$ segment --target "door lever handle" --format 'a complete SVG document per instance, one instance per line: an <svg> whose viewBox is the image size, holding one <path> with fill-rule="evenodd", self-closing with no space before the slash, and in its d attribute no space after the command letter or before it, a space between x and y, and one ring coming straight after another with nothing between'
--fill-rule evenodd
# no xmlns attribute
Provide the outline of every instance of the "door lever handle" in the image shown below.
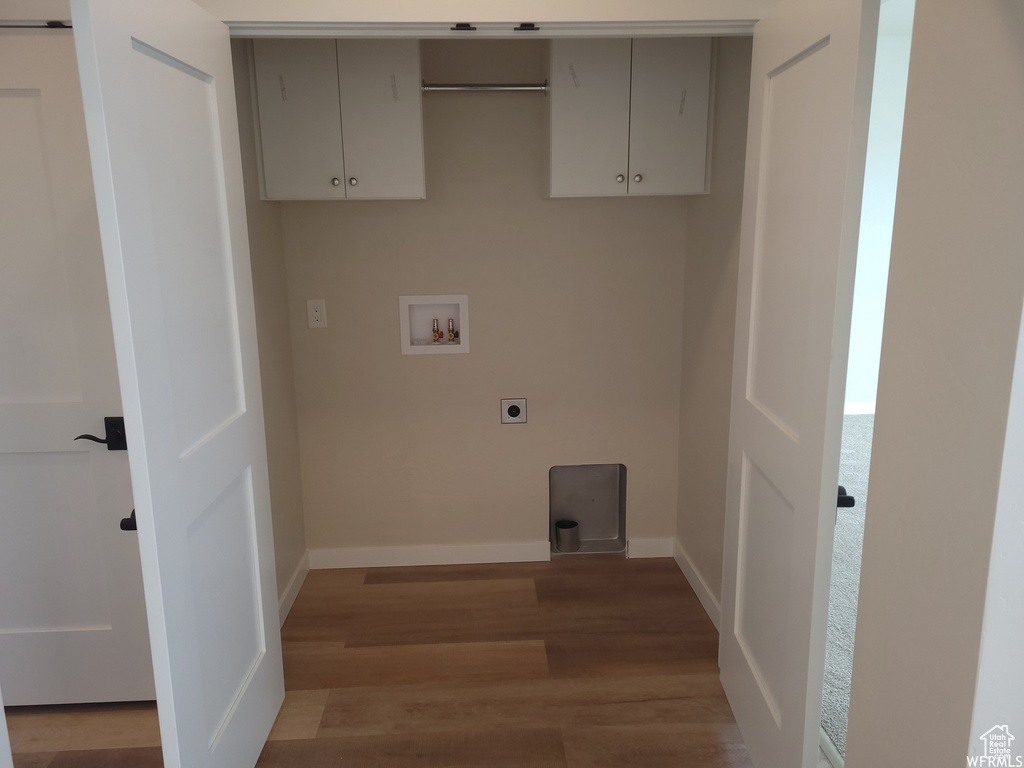
<svg viewBox="0 0 1024 768"><path fill-rule="evenodd" d="M129 517L123 518L120 522L120 529L123 531L137 531L136 511L133 509Z"/></svg>
<svg viewBox="0 0 1024 768"><path fill-rule="evenodd" d="M75 441L84 439L106 445L108 451L127 450L127 445L124 422L124 417L105 417L104 422L106 437L102 438L89 434L83 434L74 438Z"/></svg>
<svg viewBox="0 0 1024 768"><path fill-rule="evenodd" d="M838 486L837 508L851 508L855 506L855 499L852 495L848 495L845 486Z"/></svg>

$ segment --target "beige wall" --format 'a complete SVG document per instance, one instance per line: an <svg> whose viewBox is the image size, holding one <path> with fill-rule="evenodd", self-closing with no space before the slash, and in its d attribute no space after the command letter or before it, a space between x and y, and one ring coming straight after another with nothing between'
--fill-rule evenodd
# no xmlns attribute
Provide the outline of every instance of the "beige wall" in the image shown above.
<svg viewBox="0 0 1024 768"><path fill-rule="evenodd" d="M233 40L232 47L247 214L266 433L278 590L279 594L285 589L306 551L291 345L281 229L280 203L260 201L256 162L256 151L245 42Z"/></svg>
<svg viewBox="0 0 1024 768"><path fill-rule="evenodd" d="M963 766L968 747L991 547L1015 352L1024 298L1024 150L1019 139L1024 133L1024 6L1012 0L929 0L916 6L879 384L861 581L846 762L848 768L894 765Z"/></svg>
<svg viewBox="0 0 1024 768"><path fill-rule="evenodd" d="M622 462L628 466L628 536L671 538L675 529L683 264L688 200L677 197L637 199L546 199L547 108L543 94L427 94L424 104L428 200L282 204L296 375L307 535L310 548L547 541L548 471L551 465ZM472 326L472 351L469 355L401 356L397 300L399 294L468 293ZM544 43L515 42L487 48L467 42L424 42L422 59L425 79L544 79ZM499 398L528 397L527 425L499 425ZM326 298L328 329L306 328L305 299Z"/></svg>
<svg viewBox="0 0 1024 768"><path fill-rule="evenodd" d="M679 488L677 536L682 548L717 603L721 598L724 522L738 260L751 58L751 38L727 38L719 40L716 82L715 120L711 194L691 199L688 231L684 290L679 435Z"/></svg>

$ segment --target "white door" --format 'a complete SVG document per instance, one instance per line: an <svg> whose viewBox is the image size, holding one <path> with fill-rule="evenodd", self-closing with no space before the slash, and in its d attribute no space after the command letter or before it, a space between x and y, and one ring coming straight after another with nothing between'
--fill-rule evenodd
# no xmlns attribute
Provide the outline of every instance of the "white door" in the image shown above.
<svg viewBox="0 0 1024 768"><path fill-rule="evenodd" d="M72 11L130 454L165 767L252 768L284 697L262 405L232 71L227 28L187 0L73 0Z"/></svg>
<svg viewBox="0 0 1024 768"><path fill-rule="evenodd" d="M120 530L119 522L133 507L127 453L73 438L83 433L103 435L104 417L122 414L74 43L70 30L0 30L0 361L0 585L0 680L8 706L153 699L154 691L137 534Z"/></svg>
<svg viewBox="0 0 1024 768"><path fill-rule="evenodd" d="M878 0L784 0L755 28L746 166L730 436L720 655L722 682L757 768L813 766L818 742L830 567L853 283L875 38L877 33Z"/></svg>

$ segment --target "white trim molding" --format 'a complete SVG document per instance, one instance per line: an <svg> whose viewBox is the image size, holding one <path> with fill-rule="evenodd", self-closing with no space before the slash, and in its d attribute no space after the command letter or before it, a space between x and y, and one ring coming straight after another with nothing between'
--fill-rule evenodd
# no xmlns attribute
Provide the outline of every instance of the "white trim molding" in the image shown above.
<svg viewBox="0 0 1024 768"><path fill-rule="evenodd" d="M484 38L522 39L580 37L713 36L750 36L758 19L728 19L724 20L628 21L602 22L553 22L537 21L535 30L525 31L515 29L516 22L472 22L472 30L456 30L452 22L351 22L329 21L227 21L231 37L288 37L435 38L479 39Z"/></svg>
<svg viewBox="0 0 1024 768"><path fill-rule="evenodd" d="M550 559L550 543L546 540L541 541L482 544L386 546L382 547L351 547L309 550L310 569L316 569L435 565L546 561Z"/></svg>
<svg viewBox="0 0 1024 768"><path fill-rule="evenodd" d="M673 540L669 538L632 538L628 540L627 554L629 558L652 558L671 557L673 553Z"/></svg>
<svg viewBox="0 0 1024 768"><path fill-rule="evenodd" d="M820 727L819 742L819 747L834 768L844 768L844 759L828 734L824 729Z"/></svg>
<svg viewBox="0 0 1024 768"><path fill-rule="evenodd" d="M719 600L715 598L708 585L677 538L674 542L673 556L687 580L697 596L716 629L719 630L721 609Z"/></svg>
<svg viewBox="0 0 1024 768"><path fill-rule="evenodd" d="M279 596L279 614L280 626L283 626L310 569L310 555L308 550L299 561L287 585Z"/></svg>

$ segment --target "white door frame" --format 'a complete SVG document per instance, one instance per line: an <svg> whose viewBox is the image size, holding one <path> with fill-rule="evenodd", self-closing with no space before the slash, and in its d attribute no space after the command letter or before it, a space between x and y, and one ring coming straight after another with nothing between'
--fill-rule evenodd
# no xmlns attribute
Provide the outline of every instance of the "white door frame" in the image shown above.
<svg viewBox="0 0 1024 768"><path fill-rule="evenodd" d="M0 719L0 768L13 768L13 758L6 721L6 717ZM0 692L0 712L3 712L3 705L2 692Z"/></svg>
<svg viewBox="0 0 1024 768"><path fill-rule="evenodd" d="M292 22L226 21L231 36L245 38L274 37L320 37L447 39L523 39L525 34L531 39L569 38L706 36L718 37L751 35L758 19L696 21L674 20L643 22L608 22L590 21L568 22L540 22L537 30L530 32L515 32L513 23L473 22L474 30L469 32L454 30L451 22L358 22L346 21Z"/></svg>
<svg viewBox="0 0 1024 768"><path fill-rule="evenodd" d="M234 21L226 23L232 37L285 37L294 36L443 38L464 39L465 35L451 30L449 24L431 23L362 23L339 19L334 21L311 23L281 21L267 22ZM686 35L747 36L751 34L758 19L689 22L678 20L655 22L609 22L591 21L544 23L540 31L531 35L531 39L562 37L632 37ZM27 18L40 19L69 18L69 14L61 14L60 9L68 7L65 0L13 0L16 9L29 9L23 15ZM518 37L507 29L509 25L488 22L477 24L476 38L513 38ZM3 741L0 737L0 768L4 768L4 757L10 750L3 750ZM115 333L122 320L114 317Z"/></svg>

